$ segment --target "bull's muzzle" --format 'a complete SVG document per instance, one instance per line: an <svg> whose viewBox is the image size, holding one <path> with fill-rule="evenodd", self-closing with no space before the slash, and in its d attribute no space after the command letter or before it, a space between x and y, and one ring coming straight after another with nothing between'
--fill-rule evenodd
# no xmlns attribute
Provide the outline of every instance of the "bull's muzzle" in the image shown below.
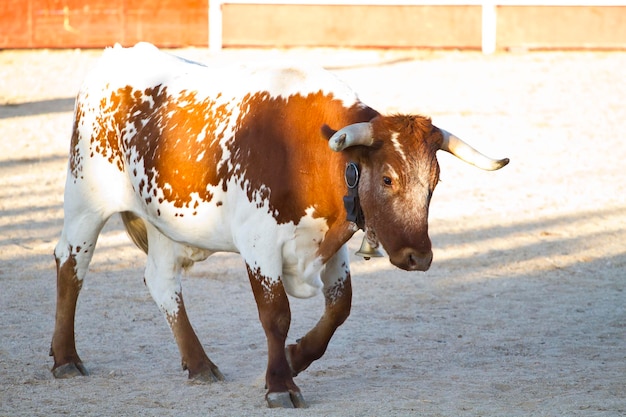
<svg viewBox="0 0 626 417"><path fill-rule="evenodd" d="M391 263L397 267L407 271L427 271L432 263L433 256L432 249L424 253L412 248L404 248L393 256L390 256Z"/></svg>

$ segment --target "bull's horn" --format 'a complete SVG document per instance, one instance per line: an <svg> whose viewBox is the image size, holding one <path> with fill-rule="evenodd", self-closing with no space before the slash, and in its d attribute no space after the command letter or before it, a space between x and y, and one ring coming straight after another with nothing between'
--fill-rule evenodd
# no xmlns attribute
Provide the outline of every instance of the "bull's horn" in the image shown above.
<svg viewBox="0 0 626 417"><path fill-rule="evenodd" d="M332 150L338 152L352 146L360 145L365 146L371 146L374 141L371 124L368 122L362 122L346 126L333 134L329 140L329 145Z"/></svg>
<svg viewBox="0 0 626 417"><path fill-rule="evenodd" d="M479 168L490 171L500 169L509 163L509 158L499 159L493 159L484 155L454 135L442 129L440 129L443 136L443 142L440 149L441 149L450 153L462 160Z"/></svg>

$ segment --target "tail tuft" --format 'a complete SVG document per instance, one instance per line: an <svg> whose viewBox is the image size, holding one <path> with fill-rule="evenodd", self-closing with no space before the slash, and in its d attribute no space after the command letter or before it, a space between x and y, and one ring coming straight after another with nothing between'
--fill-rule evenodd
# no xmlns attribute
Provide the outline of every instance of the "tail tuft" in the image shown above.
<svg viewBox="0 0 626 417"><path fill-rule="evenodd" d="M124 224L126 230L133 243L147 254L148 252L148 247L147 230L144 221L140 218L131 212L127 211L119 213Z"/></svg>

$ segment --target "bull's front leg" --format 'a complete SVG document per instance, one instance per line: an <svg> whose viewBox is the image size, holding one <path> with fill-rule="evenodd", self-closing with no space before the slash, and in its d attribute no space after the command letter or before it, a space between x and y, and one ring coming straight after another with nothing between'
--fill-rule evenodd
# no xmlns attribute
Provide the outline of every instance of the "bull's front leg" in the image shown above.
<svg viewBox="0 0 626 417"><path fill-rule="evenodd" d="M322 274L322 279L324 286L325 310L321 318L313 329L308 332L304 337L298 340L297 344L292 344L287 347L287 357L294 376L305 369L314 361L318 359L324 354L331 339L337 328L346 320L350 313L352 296L351 281L347 248L343 246L328 262Z"/></svg>
<svg viewBox="0 0 626 417"><path fill-rule="evenodd" d="M293 375L286 356L285 343L290 325L291 315L288 299L282 283L279 279L273 279L263 275L259 268L254 268L247 264L247 270L256 302L261 323L266 335L268 350L268 362L266 374L266 382L267 392L265 397L269 408L305 408L306 404L298 387L293 380Z"/></svg>

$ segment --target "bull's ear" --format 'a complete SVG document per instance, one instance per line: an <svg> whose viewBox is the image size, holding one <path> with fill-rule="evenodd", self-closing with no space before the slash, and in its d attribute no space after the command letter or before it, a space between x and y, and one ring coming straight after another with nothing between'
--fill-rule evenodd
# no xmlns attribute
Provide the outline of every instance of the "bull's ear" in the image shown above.
<svg viewBox="0 0 626 417"><path fill-rule="evenodd" d="M325 139L328 140L334 135L337 131L333 129L329 126L325 124L321 127L321 132Z"/></svg>

